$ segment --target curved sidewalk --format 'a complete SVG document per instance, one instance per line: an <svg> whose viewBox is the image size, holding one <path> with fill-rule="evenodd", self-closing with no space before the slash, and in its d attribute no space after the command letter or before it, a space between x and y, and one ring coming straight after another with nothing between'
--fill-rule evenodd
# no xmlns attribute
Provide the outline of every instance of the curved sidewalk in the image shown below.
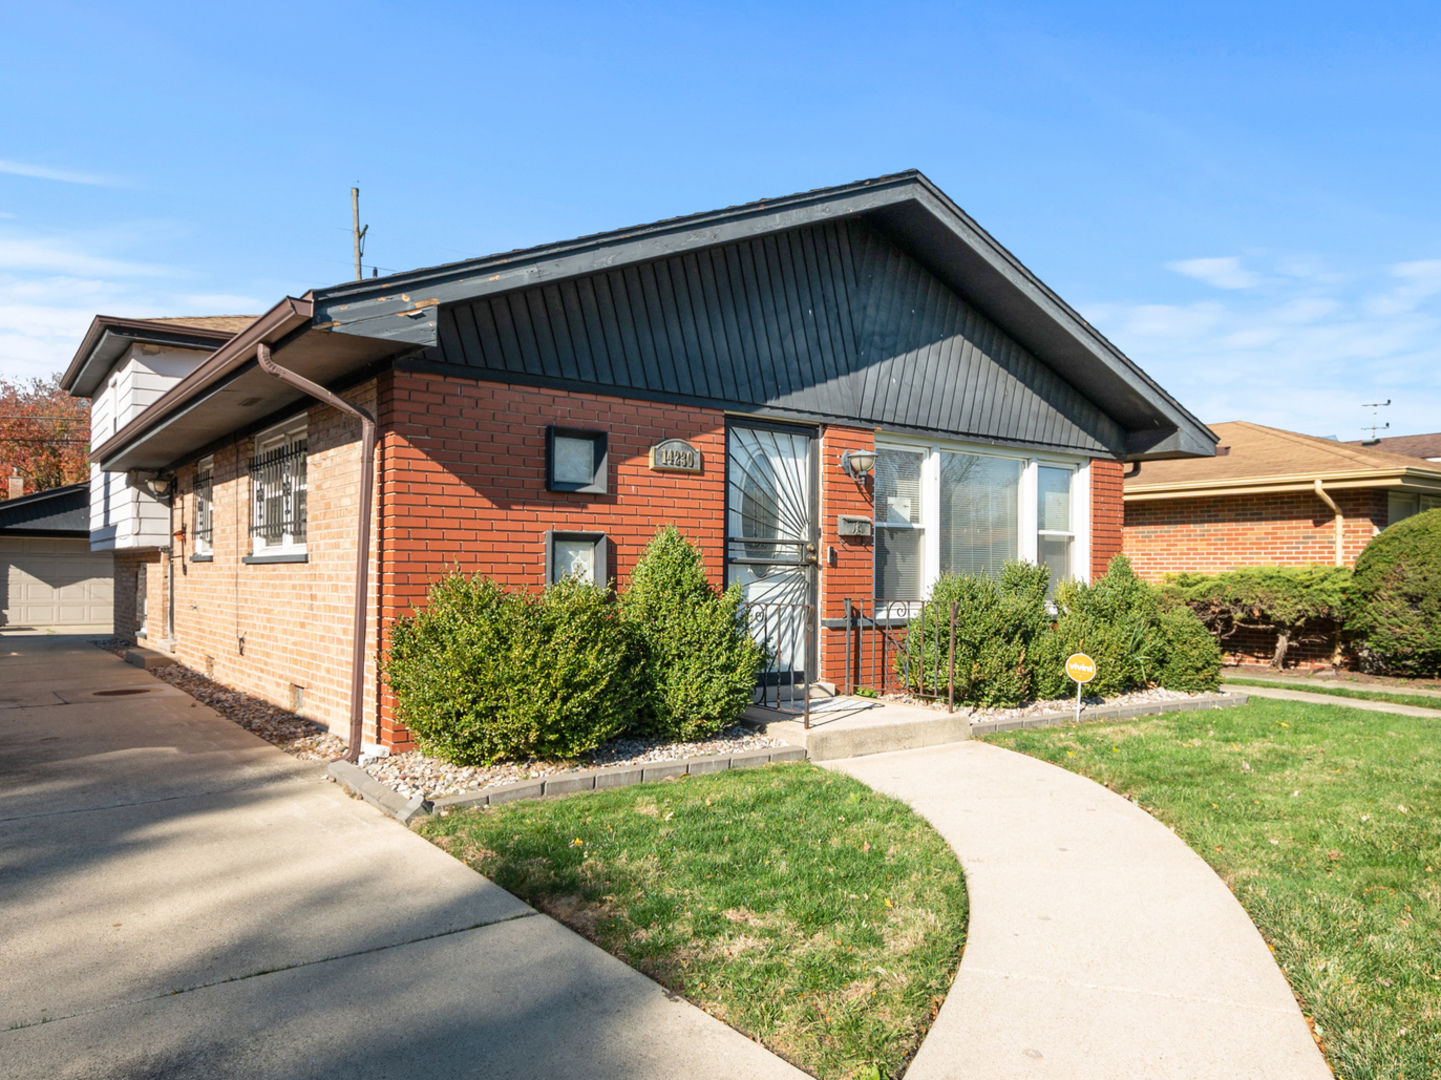
<svg viewBox="0 0 1441 1080"><path fill-rule="evenodd" d="M957 979L907 1076L908 1080L943 1078L1145 1078L1149 1080L1214 1077L1330 1080L1331 1076L1282 974L1261 937L1231 893L1206 863L1155 818L1091 781L1032 758L980 743L964 743L826 763L912 805L947 839L965 867L970 900L968 943Z"/></svg>

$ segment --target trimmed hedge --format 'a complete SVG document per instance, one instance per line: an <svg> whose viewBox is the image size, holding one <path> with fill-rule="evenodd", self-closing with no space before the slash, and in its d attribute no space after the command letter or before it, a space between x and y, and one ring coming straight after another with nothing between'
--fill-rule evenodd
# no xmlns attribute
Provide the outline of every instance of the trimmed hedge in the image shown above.
<svg viewBox="0 0 1441 1080"><path fill-rule="evenodd" d="M1067 697L1075 690L1063 667L1070 654L1084 651L1097 662L1097 675L1086 691L1106 697L1155 685L1190 693L1218 688L1222 653L1198 617L1183 605L1168 604L1158 589L1136 577L1127 558L1120 554L1111 561L1106 575L1093 583L1063 582L1057 589L1052 613L1046 600L1048 569L1025 563L1008 563L999 578L948 575L940 579L909 629L907 648L896 657L896 669L912 691L944 685L948 674L950 641L950 604L956 602L955 663L957 700L981 706L1014 706L1030 700Z"/></svg>
<svg viewBox="0 0 1441 1080"><path fill-rule="evenodd" d="M635 727L645 733L678 740L704 738L733 724L752 700L757 677L766 659L765 651L751 636L745 624L739 585L720 593L710 585L700 551L672 525L661 529L648 545L621 600L621 615L642 647L646 660L645 694Z"/></svg>
<svg viewBox="0 0 1441 1080"><path fill-rule="evenodd" d="M605 587L565 579L539 594L505 591L493 581L451 573L430 588L424 608L395 622L384 673L395 695L398 715L423 751L464 766L506 759L578 757L632 727L644 692L644 655Z"/></svg>
<svg viewBox="0 0 1441 1080"><path fill-rule="evenodd" d="M1387 528L1371 540L1357 560L1351 591L1345 606L1345 623L1355 639L1364 667L1409 676L1441 676L1441 509L1433 509L1407 518Z"/></svg>

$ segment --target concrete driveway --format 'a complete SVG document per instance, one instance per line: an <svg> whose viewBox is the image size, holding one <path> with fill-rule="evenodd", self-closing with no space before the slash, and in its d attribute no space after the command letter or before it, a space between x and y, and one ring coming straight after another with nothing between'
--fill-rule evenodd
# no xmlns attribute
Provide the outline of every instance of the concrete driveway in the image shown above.
<svg viewBox="0 0 1441 1080"><path fill-rule="evenodd" d="M289 1077L799 1077L804 1075L595 947L324 779L320 766L295 760L174 689L77 637L0 635L0 1078Z"/></svg>

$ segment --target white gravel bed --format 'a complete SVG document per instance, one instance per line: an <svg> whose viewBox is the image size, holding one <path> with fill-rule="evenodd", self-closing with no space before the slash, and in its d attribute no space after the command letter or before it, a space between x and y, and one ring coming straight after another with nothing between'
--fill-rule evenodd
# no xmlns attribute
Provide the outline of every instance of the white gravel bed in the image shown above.
<svg viewBox="0 0 1441 1080"><path fill-rule="evenodd" d="M957 712L968 711L970 723L975 724L1029 717L1061 711L1073 711L1075 707L1075 696L1032 702L1022 706L1006 708L957 707ZM1084 719L1088 709L1103 705L1112 706L1126 706L1167 701L1224 697L1222 692L1185 692L1154 688L1107 697L1083 695L1081 715ZM915 698L908 695L887 695L884 699L925 707L944 712L946 708L946 702Z"/></svg>
<svg viewBox="0 0 1441 1080"><path fill-rule="evenodd" d="M537 761L468 767L452 765L415 751L378 758L362 757L360 763L370 775L409 798L419 794L430 800L495 785L502 785L600 766L651 763L692 757L726 754L788 745L782 739L758 735L739 723L709 739L693 742L669 743L656 739L622 737L602 746L583 759L567 762Z"/></svg>

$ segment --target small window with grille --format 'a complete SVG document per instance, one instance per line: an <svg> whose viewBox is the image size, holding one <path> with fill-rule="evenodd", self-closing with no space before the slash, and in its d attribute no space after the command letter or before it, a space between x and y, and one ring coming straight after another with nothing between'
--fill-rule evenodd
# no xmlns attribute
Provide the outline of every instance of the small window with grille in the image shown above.
<svg viewBox="0 0 1441 1080"><path fill-rule="evenodd" d="M299 553L305 551L307 518L306 499L306 476L307 446L306 431L303 423L286 429L269 432L257 438L250 468L252 497L250 530L254 555L275 555Z"/></svg>
<svg viewBox="0 0 1441 1080"><path fill-rule="evenodd" d="M201 460L197 465L194 493L194 518L193 522L194 544L194 551L197 556L208 556L212 554L213 504L212 500L213 484L213 458L208 457Z"/></svg>

